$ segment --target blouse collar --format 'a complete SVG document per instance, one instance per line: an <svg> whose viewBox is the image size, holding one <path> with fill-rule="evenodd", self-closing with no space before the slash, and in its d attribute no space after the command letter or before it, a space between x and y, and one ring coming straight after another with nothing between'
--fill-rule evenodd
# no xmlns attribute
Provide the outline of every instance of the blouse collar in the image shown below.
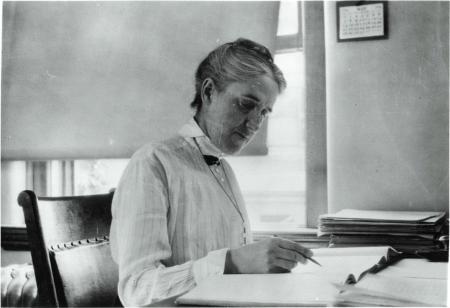
<svg viewBox="0 0 450 308"><path fill-rule="evenodd" d="M224 157L224 153L219 150L211 141L209 137L205 135L203 131L193 117L180 129L179 134L186 138L194 138L199 147L203 155L211 155L220 158Z"/></svg>

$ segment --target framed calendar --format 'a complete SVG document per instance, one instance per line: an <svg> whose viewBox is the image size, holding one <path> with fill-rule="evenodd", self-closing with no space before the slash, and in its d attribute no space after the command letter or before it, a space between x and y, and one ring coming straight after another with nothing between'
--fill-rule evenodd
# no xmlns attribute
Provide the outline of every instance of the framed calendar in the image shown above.
<svg viewBox="0 0 450 308"><path fill-rule="evenodd" d="M336 5L337 23L337 38L338 42L378 39L385 39L388 37L387 6L387 1L338 1Z"/></svg>

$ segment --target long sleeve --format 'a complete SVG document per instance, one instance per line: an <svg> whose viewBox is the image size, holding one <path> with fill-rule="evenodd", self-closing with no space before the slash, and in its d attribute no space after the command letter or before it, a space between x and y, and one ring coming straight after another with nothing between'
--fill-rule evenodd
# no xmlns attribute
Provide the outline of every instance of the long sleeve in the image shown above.
<svg viewBox="0 0 450 308"><path fill-rule="evenodd" d="M170 210L167 181L165 171L158 159L147 149L138 152L134 155L126 169L115 192L112 209L113 218L110 236L112 254L119 266L119 278L118 293L123 304L127 306L144 306L163 299L178 295L191 289L197 283L209 275L217 275L223 273L225 258L227 249L223 249L211 251L204 257L177 265L169 266L172 250L169 240L168 223L168 214Z"/></svg>

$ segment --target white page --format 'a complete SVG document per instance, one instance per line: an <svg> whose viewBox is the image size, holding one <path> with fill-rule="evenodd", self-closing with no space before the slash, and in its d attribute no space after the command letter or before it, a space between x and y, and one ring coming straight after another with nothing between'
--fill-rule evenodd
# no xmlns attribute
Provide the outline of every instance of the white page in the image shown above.
<svg viewBox="0 0 450 308"><path fill-rule="evenodd" d="M393 264L376 274L381 275L392 277L402 277L419 278L442 279L447 279L448 273L448 262L431 262L425 259L403 259Z"/></svg>
<svg viewBox="0 0 450 308"><path fill-rule="evenodd" d="M344 209L335 214L331 214L323 215L323 217L338 218L353 219L372 220L391 221L389 220L402 221L419 221L426 220L426 222L433 222L438 220L444 213L440 212L410 211L387 211L365 210Z"/></svg>
<svg viewBox="0 0 450 308"><path fill-rule="evenodd" d="M312 249L313 253L314 253L313 258L323 266L321 266L309 261L305 264L299 263L291 272L299 274L305 273L314 274L327 278L329 281L337 283L344 283L351 273L357 280L362 272L364 272L379 262L382 257L386 255L389 248L388 246L381 246L379 247L367 247L345 248L326 248Z"/></svg>
<svg viewBox="0 0 450 308"><path fill-rule="evenodd" d="M327 281L314 275L306 274L301 275L291 273L285 274L222 275L210 277L202 282L191 291L177 299L177 303L184 304L222 306L295 306L305 305L309 306L322 305L326 305L333 302L338 289Z"/></svg>
<svg viewBox="0 0 450 308"><path fill-rule="evenodd" d="M378 275L371 275L369 274L362 279L356 286L358 288L366 289L368 293L375 292L397 299L402 299L406 301L412 301L425 304L429 306L446 306L447 302L447 280L414 278L397 278Z"/></svg>
<svg viewBox="0 0 450 308"><path fill-rule="evenodd" d="M382 256L386 256L388 250L393 248L389 246L369 246L365 247L352 247L330 248L322 248L312 249L314 255L313 257L340 256L374 256L374 255L382 257Z"/></svg>

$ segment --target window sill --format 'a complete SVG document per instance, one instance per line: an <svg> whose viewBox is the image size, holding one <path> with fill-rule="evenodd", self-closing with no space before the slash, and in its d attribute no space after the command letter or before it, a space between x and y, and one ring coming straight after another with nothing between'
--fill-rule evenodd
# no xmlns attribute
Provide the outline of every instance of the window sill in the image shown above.
<svg viewBox="0 0 450 308"><path fill-rule="evenodd" d="M256 229L252 232L254 240L257 241L263 240L273 236L284 238L298 243L308 248L315 248L328 247L329 241L329 237L317 237L317 229L313 228L303 228L291 226L283 226L272 225L268 226L261 226L260 229Z"/></svg>
<svg viewBox="0 0 450 308"><path fill-rule="evenodd" d="M11 226L7 225L5 226L1 226L1 247L6 250L12 250L19 251L23 250L28 251L30 249L27 231L25 226Z"/></svg>

